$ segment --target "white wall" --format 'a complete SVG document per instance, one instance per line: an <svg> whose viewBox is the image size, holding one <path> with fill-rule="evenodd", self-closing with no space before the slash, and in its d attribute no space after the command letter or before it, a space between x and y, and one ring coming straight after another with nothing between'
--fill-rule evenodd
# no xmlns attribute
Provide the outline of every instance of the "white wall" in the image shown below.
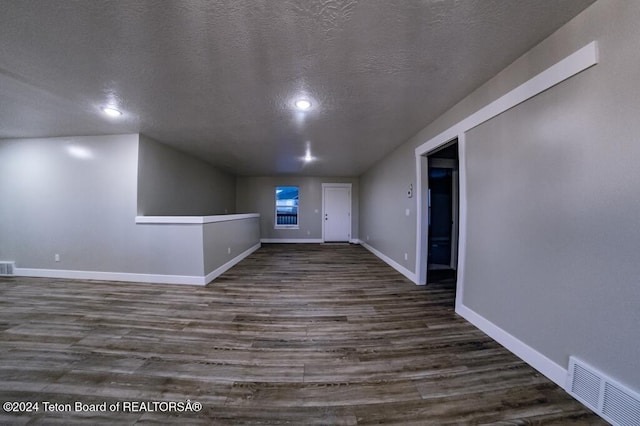
<svg viewBox="0 0 640 426"><path fill-rule="evenodd" d="M170 225L159 230L135 223L137 190L138 135L107 136L6 140L0 141L0 254L0 260L15 261L18 268L29 270L30 274L51 275L58 271L84 271L139 274L203 275L202 232L197 229L178 225ZM59 263L53 259L56 253L61 257Z"/></svg>

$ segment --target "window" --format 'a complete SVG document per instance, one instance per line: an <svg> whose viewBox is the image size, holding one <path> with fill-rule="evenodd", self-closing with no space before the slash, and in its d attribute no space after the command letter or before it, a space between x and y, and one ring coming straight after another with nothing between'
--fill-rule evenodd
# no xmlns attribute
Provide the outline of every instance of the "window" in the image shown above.
<svg viewBox="0 0 640 426"><path fill-rule="evenodd" d="M298 228L298 212L299 190L298 186L278 186L275 191L276 207L276 219L275 228Z"/></svg>

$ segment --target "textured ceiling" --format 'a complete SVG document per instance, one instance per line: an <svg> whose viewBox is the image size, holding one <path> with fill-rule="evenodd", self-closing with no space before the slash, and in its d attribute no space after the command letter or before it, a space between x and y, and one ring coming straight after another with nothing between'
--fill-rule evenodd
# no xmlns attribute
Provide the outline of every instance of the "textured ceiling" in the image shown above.
<svg viewBox="0 0 640 426"><path fill-rule="evenodd" d="M209 0L66 1L0 0L0 138L112 134L139 132L190 153L238 175L358 175L593 2L593 0ZM314 107L303 114L291 106L297 97L311 98ZM107 118L99 108L107 104L114 104L125 113L118 119ZM306 165L302 160L308 147L316 159Z"/></svg>

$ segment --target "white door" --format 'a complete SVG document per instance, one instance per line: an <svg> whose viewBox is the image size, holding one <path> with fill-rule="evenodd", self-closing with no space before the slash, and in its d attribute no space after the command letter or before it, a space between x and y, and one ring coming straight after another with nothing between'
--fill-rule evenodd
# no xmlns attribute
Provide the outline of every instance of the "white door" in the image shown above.
<svg viewBox="0 0 640 426"><path fill-rule="evenodd" d="M346 186L325 186L323 190L323 240L326 242L348 242L351 237L351 188Z"/></svg>

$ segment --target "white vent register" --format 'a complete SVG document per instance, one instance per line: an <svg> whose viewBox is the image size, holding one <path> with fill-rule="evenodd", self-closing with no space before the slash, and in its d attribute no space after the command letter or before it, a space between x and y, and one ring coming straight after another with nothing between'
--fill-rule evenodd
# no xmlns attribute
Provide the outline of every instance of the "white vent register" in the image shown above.
<svg viewBox="0 0 640 426"><path fill-rule="evenodd" d="M617 426L640 426L640 395L620 384L574 357L570 358L566 389L570 394L608 421Z"/></svg>
<svg viewBox="0 0 640 426"><path fill-rule="evenodd" d="M13 276L14 274L14 270L15 264L14 262L10 262L0 261L0 276Z"/></svg>

